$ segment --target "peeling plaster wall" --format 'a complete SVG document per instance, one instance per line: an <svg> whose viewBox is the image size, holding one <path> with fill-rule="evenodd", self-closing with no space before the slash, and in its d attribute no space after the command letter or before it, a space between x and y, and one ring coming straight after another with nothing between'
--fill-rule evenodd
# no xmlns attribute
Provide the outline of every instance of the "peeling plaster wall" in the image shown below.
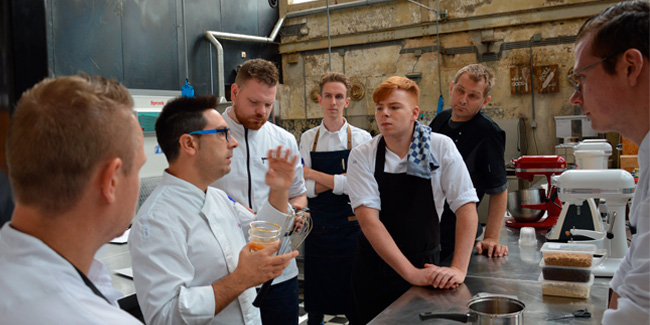
<svg viewBox="0 0 650 325"><path fill-rule="evenodd" d="M436 46L436 39L435 35L332 48L332 71L344 72L350 79L364 85L365 95L359 100L352 100L346 112L349 122L377 134L372 97L373 89L386 78L395 75L404 76L409 73L420 72L422 77L418 82L421 89L420 108L425 112L425 121L435 117L440 89L438 81L438 54L432 50L424 51L419 57L410 49ZM510 68L514 66L530 66L530 51L528 47L502 51L500 60L481 63L495 71L497 80L491 94L493 99L483 111L494 118L525 118L527 129L528 154L552 154L556 145L554 116L581 114L579 109L569 104L568 100L573 90L566 77L574 62L573 43L532 47L534 66L557 64L559 71L559 92L544 94L534 93L536 130L531 129L532 114L531 94L510 94ZM329 69L329 57L326 49L282 53L282 66L284 79L279 92L282 124L298 137L305 130L320 122L322 108L310 98L310 93L318 87L318 78ZM436 14L406 1L399 1L330 12L331 36L395 28L434 21ZM544 39L575 35L586 17L579 17L538 23L521 22L513 18L511 24L503 27L444 33L440 35L440 46L445 49L475 46L482 52L487 48L481 41L485 30L495 42L489 49L498 53L500 43L527 41L538 32ZM447 10L450 18L466 18L559 6L594 2L571 0L534 0L520 1L498 0L462 0L458 1L441 1L440 8ZM450 105L449 86L458 69L479 61L475 53L441 54L440 68L442 93L446 109ZM327 38L326 14L316 14L286 20L285 25L305 24L309 31L306 36L282 36L282 44ZM422 4L436 8L437 1L419 0ZM516 135L508 135L508 141L516 141Z"/></svg>

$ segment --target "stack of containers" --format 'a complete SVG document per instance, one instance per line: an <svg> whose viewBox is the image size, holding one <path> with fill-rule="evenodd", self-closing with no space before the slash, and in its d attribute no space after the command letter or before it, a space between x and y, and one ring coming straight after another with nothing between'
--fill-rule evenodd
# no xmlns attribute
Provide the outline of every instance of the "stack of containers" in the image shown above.
<svg viewBox="0 0 650 325"><path fill-rule="evenodd" d="M573 153L575 157L575 162L578 169L608 169L608 157L612 155L612 146L604 139L599 139L595 140L585 140L575 145Z"/></svg>
<svg viewBox="0 0 650 325"><path fill-rule="evenodd" d="M596 246L592 244L566 243L555 243L547 242L542 246L541 251L544 257L540 263L542 270L539 279L542 289L544 295L569 297L574 298L589 298L590 289L594 281L594 277L591 271L592 267L593 255L596 251Z"/></svg>

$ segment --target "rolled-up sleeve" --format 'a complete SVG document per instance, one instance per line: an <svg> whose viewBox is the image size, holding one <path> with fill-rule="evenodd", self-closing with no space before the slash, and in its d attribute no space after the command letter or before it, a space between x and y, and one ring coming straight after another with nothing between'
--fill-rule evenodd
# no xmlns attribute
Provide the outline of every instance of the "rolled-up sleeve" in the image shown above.
<svg viewBox="0 0 650 325"><path fill-rule="evenodd" d="M211 285L197 286L191 286L196 271L186 253L189 248L182 234L175 228L162 223L151 214L141 216L137 221L141 224L134 226L129 239L133 267L134 279L139 304L146 318L146 323L155 324L207 324L213 319L215 311L214 291Z"/></svg>
<svg viewBox="0 0 650 325"><path fill-rule="evenodd" d="M334 185L333 194L340 195L344 194L348 194L347 189L347 182L346 175L339 174L335 174L337 175L334 175Z"/></svg>
<svg viewBox="0 0 650 325"><path fill-rule="evenodd" d="M352 149L348 161L347 185L352 209L355 209L360 206L364 206L376 209L381 211L381 204L378 185L374 177L376 146L372 144L376 141L371 141Z"/></svg>

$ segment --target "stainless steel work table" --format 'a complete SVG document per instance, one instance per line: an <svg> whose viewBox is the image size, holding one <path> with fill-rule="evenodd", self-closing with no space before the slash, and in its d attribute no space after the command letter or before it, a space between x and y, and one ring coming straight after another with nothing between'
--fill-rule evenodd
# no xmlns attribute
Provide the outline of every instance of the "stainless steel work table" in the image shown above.
<svg viewBox="0 0 650 325"><path fill-rule="evenodd" d="M587 299L568 298L542 295L541 286L538 280L541 270L539 263L542 257L539 249L545 241L543 232L537 232L538 247L523 249L518 246L519 230L505 227L501 230L500 241L509 247L509 255L501 258L489 258L475 254L471 258L467 276L464 283L455 290L440 290L427 287L413 287L373 319L369 324L449 324L458 322L441 319L419 320L419 313L432 311L437 312L468 312L467 303L476 293L483 292L517 296L526 306L524 312L524 322L530 324L599 324L607 306L610 278L596 278ZM546 321L546 319L570 313L576 310L587 308L592 314L591 318L576 318L553 321Z"/></svg>

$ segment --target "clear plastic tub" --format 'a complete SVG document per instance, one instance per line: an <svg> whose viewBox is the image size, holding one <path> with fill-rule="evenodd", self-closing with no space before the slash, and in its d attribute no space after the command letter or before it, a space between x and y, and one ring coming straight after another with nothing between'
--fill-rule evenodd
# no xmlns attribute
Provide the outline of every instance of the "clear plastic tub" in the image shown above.
<svg viewBox="0 0 650 325"><path fill-rule="evenodd" d="M590 280L586 283L559 281L543 280L543 274L540 274L538 281L540 282L542 290L543 295L556 296L566 297L573 298L580 298L584 299L588 298L590 293L590 289L594 281L593 273L590 277Z"/></svg>
<svg viewBox="0 0 650 325"><path fill-rule="evenodd" d="M562 281L577 282L584 283L588 282L592 273L592 267L577 267L555 266L549 266L545 264L543 260L539 263L542 268L543 280Z"/></svg>
<svg viewBox="0 0 650 325"><path fill-rule="evenodd" d="M544 256L543 261L548 266L558 266L581 267L591 267L592 263L593 255L596 251L596 246L592 244L568 243L563 243L545 242L540 250Z"/></svg>

